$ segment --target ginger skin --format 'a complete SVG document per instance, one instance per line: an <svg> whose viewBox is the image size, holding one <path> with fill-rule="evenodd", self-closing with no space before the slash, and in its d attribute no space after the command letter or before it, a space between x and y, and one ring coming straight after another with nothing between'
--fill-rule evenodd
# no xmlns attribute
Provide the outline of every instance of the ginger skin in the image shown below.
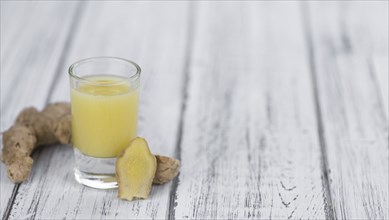
<svg viewBox="0 0 389 220"><path fill-rule="evenodd" d="M8 178L15 183L19 183L27 179L32 168L33 160L30 156L34 149L40 146L58 143L66 144L70 143L71 138L70 117L70 103L55 103L47 106L43 111L39 112L34 107L27 108L20 112L13 126L3 133L3 146L1 160L7 167Z"/></svg>
<svg viewBox="0 0 389 220"><path fill-rule="evenodd" d="M54 103L49 105L39 113L36 108L30 107L22 110L17 117L13 126L3 133L3 145L2 154L0 158L3 163L7 166L7 171L9 179L15 183L20 183L27 179L31 170L33 164L33 160L30 156L34 149L38 147L57 143L64 144L71 144L71 112L70 103ZM163 184L171 180L176 177L179 171L180 162L174 158L156 155L157 167L153 181L154 184Z"/></svg>
<svg viewBox="0 0 389 220"><path fill-rule="evenodd" d="M175 177L176 177L179 171L180 163L180 161L174 158L159 155L155 155L157 162L157 169L154 178L153 183L156 184L163 184L170 181L171 180Z"/></svg>

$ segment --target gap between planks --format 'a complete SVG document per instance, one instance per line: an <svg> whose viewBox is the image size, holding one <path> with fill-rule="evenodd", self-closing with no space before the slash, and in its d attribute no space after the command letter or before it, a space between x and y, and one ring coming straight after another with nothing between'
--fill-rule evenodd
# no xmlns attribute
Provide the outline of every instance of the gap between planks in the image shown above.
<svg viewBox="0 0 389 220"><path fill-rule="evenodd" d="M79 26L80 22L77 22L80 20L83 13L85 7L85 3L81 2L79 2L74 13L73 18L69 27L68 35L64 44L63 45L63 49L61 54L60 55L58 64L55 72L55 76L48 91L45 101L45 105L47 105L50 99L52 92L54 88L57 83L59 77L58 76L61 71L60 70L64 68L64 61L69 51L70 46L72 43L74 36L75 32L76 33ZM17 183L14 187L10 198L9 199L6 209L3 216L2 215L2 219L9 219L10 214L17 194L20 187L21 183ZM39 156L39 155L41 151L37 151L34 156L35 157ZM35 217L35 213L30 217L34 218Z"/></svg>
<svg viewBox="0 0 389 220"><path fill-rule="evenodd" d="M182 140L183 134L184 120L186 113L188 96L189 90L190 72L193 43L193 40L195 24L197 8L197 6L195 3L191 2L188 7L190 8L193 7L192 10L189 10L188 17L188 32L186 46L186 51L187 51L185 59L185 63L183 69L184 76L182 88L182 102L180 112L179 123L176 146L175 151L175 157L181 161L181 150ZM175 213L177 194L177 190L179 179L179 175L173 180L172 184L169 199L169 205L167 211L167 215L166 215L168 219L175 219Z"/></svg>
<svg viewBox="0 0 389 220"><path fill-rule="evenodd" d="M317 74L316 70L315 55L312 37L312 30L310 27L309 20L311 16L306 2L301 2L302 14L302 20L304 33L306 40L307 44L308 52L309 69L311 74L312 87L314 99L314 105L317 123L317 132L318 134L321 153L322 177L323 188L325 189L325 199L324 197L325 205L325 213L327 219L335 219L335 215L333 207L332 202L328 171L327 145L324 136L323 120L319 98L318 83L316 74Z"/></svg>

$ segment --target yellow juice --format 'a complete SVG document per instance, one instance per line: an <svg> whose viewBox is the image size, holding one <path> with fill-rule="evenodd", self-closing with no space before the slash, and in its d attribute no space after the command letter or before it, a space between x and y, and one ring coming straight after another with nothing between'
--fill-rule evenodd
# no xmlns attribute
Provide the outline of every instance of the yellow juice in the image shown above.
<svg viewBox="0 0 389 220"><path fill-rule="evenodd" d="M110 157L116 157L129 144L132 139L136 137L137 129L138 103L138 92L137 88L133 88L128 81L120 77L106 76L94 76L85 78L92 83L80 83L76 89L71 89L72 124L73 144L79 151L88 156L105 158Z"/></svg>

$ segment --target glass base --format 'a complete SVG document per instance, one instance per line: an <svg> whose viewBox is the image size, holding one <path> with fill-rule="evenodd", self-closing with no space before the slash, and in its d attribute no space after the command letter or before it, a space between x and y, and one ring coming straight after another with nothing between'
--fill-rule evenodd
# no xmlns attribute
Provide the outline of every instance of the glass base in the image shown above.
<svg viewBox="0 0 389 220"><path fill-rule="evenodd" d="M115 168L116 158L97 158L93 157L83 154L76 148L74 148L75 160L75 166L74 171L75 179L80 183L89 187L100 189L112 189L118 187L115 175Z"/></svg>
<svg viewBox="0 0 389 220"><path fill-rule="evenodd" d="M92 188L103 189L113 189L118 187L115 175L103 175L99 174L87 173L81 171L76 168L74 170L75 179L80 183L84 185Z"/></svg>

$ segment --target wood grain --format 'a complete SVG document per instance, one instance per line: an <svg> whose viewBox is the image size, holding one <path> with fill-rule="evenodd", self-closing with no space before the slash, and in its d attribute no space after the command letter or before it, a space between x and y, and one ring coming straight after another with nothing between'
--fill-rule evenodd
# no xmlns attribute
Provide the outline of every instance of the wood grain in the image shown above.
<svg viewBox="0 0 389 220"><path fill-rule="evenodd" d="M347 3L327 2L310 2L309 7L308 28L307 32L311 39L311 54L315 77L322 120L323 136L325 141L332 202L336 218L349 219L389 219L388 197L389 167L388 136L387 91L388 83L387 78L388 70L387 66L388 54L388 2L367 2L352 2ZM382 63L381 58L386 59L386 65Z"/></svg>
<svg viewBox="0 0 389 220"><path fill-rule="evenodd" d="M34 2L27 2L23 3L17 2L1 1L1 115L1 123L0 132L8 129L12 124L15 118L22 108L29 106L33 106L40 109L46 104L46 100L52 83L56 76L55 72L62 53L66 44L72 20L72 16L75 11L76 3ZM1 187L0 194L0 216L3 217L12 205L14 197L18 190L18 185L14 185L8 180L5 167L1 163L0 170Z"/></svg>
<svg viewBox="0 0 389 220"><path fill-rule="evenodd" d="M173 216L177 219L290 219L302 218L322 219L326 218L326 198L322 180L320 149L318 138L310 75L299 4L295 2L272 3L266 2L200 2L195 28L193 52L190 59L188 96L184 120L183 137L181 147L182 170L179 179Z"/></svg>
<svg viewBox="0 0 389 220"><path fill-rule="evenodd" d="M14 185L7 179L4 166L0 166L0 216L7 219L251 219L389 219L388 71L389 3L385 1L315 2L240 2L236 1L210 2L103 1L67 2L54 1L32 2L1 1L1 131L7 129L21 109L30 105L41 108L48 102L69 101L68 66L79 59L96 56L116 56L135 60L142 68L139 134L148 139L152 152L179 157L182 161L181 175L172 183L154 187L149 199L127 202L117 199L117 190L97 190L81 186L73 179L74 158L71 146L56 145L38 150L34 155L35 164L30 178L21 185Z"/></svg>
<svg viewBox="0 0 389 220"><path fill-rule="evenodd" d="M75 32L74 38L56 84L50 98L50 102L55 101L69 100L69 89L67 67L73 62L86 57L99 56L116 56L131 59L138 63L142 68L141 85L141 98L139 124L139 134L147 139L153 153L168 155L174 155L174 151L178 132L178 120L180 116L184 75L182 73L187 51L188 17L189 3L183 2L158 3L154 2L86 2L85 10L79 21L79 27ZM51 219L65 218L72 219L150 219L164 219L168 213L171 183L154 187L149 199L128 202L117 199L117 190L98 190L85 187L79 184L74 180L73 171L74 158L72 148L64 146L57 146L42 151L29 182L20 186L10 217L14 219L24 218Z"/></svg>

